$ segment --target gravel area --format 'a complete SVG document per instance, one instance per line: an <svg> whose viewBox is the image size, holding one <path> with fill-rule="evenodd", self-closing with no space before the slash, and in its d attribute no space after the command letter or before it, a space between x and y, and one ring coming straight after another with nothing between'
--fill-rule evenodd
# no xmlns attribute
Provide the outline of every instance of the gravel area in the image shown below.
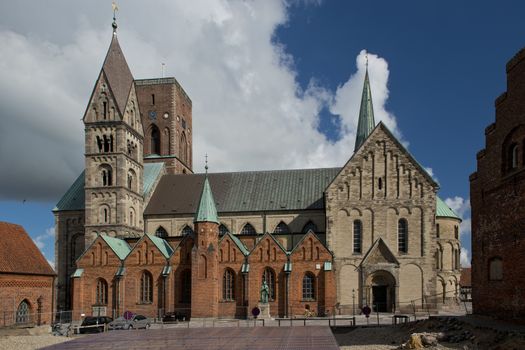
<svg viewBox="0 0 525 350"><path fill-rule="evenodd" d="M12 336L4 336L0 337L0 350L30 350L37 349L48 346L60 343L74 339L75 338L71 338L60 336L55 336L48 334L44 335L34 335Z"/></svg>
<svg viewBox="0 0 525 350"><path fill-rule="evenodd" d="M401 344L407 340L405 333L398 328L390 327L376 328L360 328L344 333L334 334L341 350L353 350L357 349L370 350L388 350L397 349ZM457 346L449 347L438 343L438 346L426 349L463 349L463 346Z"/></svg>

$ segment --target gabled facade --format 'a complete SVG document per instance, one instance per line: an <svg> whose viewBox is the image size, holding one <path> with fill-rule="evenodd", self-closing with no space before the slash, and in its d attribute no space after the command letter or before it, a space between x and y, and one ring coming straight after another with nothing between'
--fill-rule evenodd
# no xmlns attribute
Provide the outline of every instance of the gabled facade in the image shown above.
<svg viewBox="0 0 525 350"><path fill-rule="evenodd" d="M258 305L263 279L270 287L270 315L276 316L347 313L365 305L388 311L415 306L435 308L456 296L460 242L455 232L460 220L437 196L438 185L382 123L375 124L371 88L367 70L365 77L354 153L342 168L331 168L221 173L197 174L192 173L192 102L174 78L133 80L114 32L110 47L84 117L86 133L86 168L55 207L57 240L58 310L74 310L76 315L105 311L115 317L125 311L142 313L152 317L174 312L185 318L249 317L253 308ZM107 282L108 300L101 306L101 295L96 289L98 278ZM99 263L97 249L108 254L108 264ZM112 255L111 250L129 245L129 253ZM88 257L95 254L95 263Z"/></svg>
<svg viewBox="0 0 525 350"><path fill-rule="evenodd" d="M472 209L472 297L474 313L494 316L507 319L522 320L525 315L525 306L523 290L525 283L525 269L522 263L524 250L525 226L525 99L525 49L521 49L506 65L507 90L495 100L496 120L485 129L485 148L477 152L477 169L470 177L470 194Z"/></svg>

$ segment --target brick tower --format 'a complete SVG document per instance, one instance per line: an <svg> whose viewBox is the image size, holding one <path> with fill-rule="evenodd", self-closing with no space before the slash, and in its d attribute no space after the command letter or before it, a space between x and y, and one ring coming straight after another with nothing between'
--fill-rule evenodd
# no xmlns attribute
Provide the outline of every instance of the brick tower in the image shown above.
<svg viewBox="0 0 525 350"><path fill-rule="evenodd" d="M143 231L143 132L133 77L125 59L117 38L115 21L113 24L113 33L111 43L85 113L83 120L85 127L85 241L87 247L99 234L122 237L139 236Z"/></svg>
<svg viewBox="0 0 525 350"><path fill-rule="evenodd" d="M218 248L219 224L216 207L207 175L207 165L206 167L206 173L198 208L194 218L195 230L195 235L194 246L192 250L192 284L191 315L192 319L199 318L214 318L218 317L218 293L219 289L217 249Z"/></svg>

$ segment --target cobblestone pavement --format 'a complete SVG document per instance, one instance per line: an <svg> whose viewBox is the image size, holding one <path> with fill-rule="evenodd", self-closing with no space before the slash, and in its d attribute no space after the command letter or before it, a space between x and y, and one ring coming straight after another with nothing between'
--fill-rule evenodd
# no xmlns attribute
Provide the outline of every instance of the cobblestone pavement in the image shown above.
<svg viewBox="0 0 525 350"><path fill-rule="evenodd" d="M114 331L101 334L95 334L76 339L65 344L59 344L44 348L48 350L56 350L95 349L99 350L114 349L180 349L197 350L206 349L210 350L221 349L300 349L316 349L337 350L339 347L329 327L311 326L313 327L256 327L250 328L232 327L227 329L223 328L186 328L137 330L125 331Z"/></svg>

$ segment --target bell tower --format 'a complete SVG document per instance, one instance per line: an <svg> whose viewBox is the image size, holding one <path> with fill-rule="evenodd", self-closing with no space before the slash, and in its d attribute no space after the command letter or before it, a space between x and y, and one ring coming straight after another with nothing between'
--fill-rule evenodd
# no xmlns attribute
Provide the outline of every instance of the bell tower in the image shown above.
<svg viewBox="0 0 525 350"><path fill-rule="evenodd" d="M85 127L85 235L86 246L92 242L99 233L119 237L132 237L141 235L143 231L143 133L137 96L133 77L125 59L117 38L117 25L114 17L112 38L107 54L90 99L83 120Z"/></svg>
<svg viewBox="0 0 525 350"><path fill-rule="evenodd" d="M192 319L199 318L218 318L218 293L219 289L218 266L218 251L219 221L215 204L207 175L207 164L206 166L206 173L198 208L194 218L195 229L194 246L192 250L192 286L191 315Z"/></svg>

